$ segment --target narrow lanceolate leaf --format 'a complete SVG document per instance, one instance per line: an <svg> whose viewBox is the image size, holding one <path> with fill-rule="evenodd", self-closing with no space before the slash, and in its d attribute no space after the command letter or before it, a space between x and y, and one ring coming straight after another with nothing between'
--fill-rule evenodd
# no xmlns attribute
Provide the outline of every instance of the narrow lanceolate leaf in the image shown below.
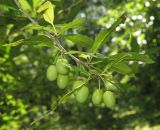
<svg viewBox="0 0 160 130"><path fill-rule="evenodd" d="M155 62L149 57L149 56L145 54L141 54L134 52L121 52L123 53L119 53L115 55L110 56L108 59L108 60L113 61L114 61L123 57L123 60L121 61L139 61L150 64Z"/></svg>
<svg viewBox="0 0 160 130"><path fill-rule="evenodd" d="M54 7L56 6L52 5L52 3L48 1L46 2L42 5L40 7L37 12L39 13L43 12L43 14L44 20L53 25L54 17Z"/></svg>
<svg viewBox="0 0 160 130"><path fill-rule="evenodd" d="M18 40L18 41L3 45L4 46L11 46L26 45L32 45L41 46L54 47L54 45L52 41L52 40L47 37L43 35L38 35L40 36L36 36L30 37L32 38Z"/></svg>
<svg viewBox="0 0 160 130"><path fill-rule="evenodd" d="M92 47L91 51L95 53L96 51L97 53L97 51L107 40L113 31L115 31L116 28L119 24L124 22L126 18L126 14L125 12L122 16L117 19L118 20L114 22L112 26L108 29L105 29L103 30L96 36L95 41Z"/></svg>
<svg viewBox="0 0 160 130"><path fill-rule="evenodd" d="M50 2L48 1L46 2L40 6L38 10L36 11L39 13L43 12L48 9Z"/></svg>
<svg viewBox="0 0 160 130"><path fill-rule="evenodd" d="M141 54L134 52L126 52L128 53L122 52L124 53L119 53L115 55L113 55L105 59L109 62L107 65L106 65L103 71L104 74L108 69L109 69L113 67L115 65L119 63L121 63L125 61L134 61L138 62L139 61L149 64L154 63L154 62L149 56L145 54Z"/></svg>
<svg viewBox="0 0 160 130"><path fill-rule="evenodd" d="M71 41L76 44L82 47L90 48L91 47L93 43L93 39L92 39L85 35L78 34L75 34L71 35L66 35L65 37L66 39Z"/></svg>
<svg viewBox="0 0 160 130"><path fill-rule="evenodd" d="M11 43L2 45L3 46L17 46L21 44L22 42L23 44L24 39L22 39Z"/></svg>
<svg viewBox="0 0 160 130"><path fill-rule="evenodd" d="M14 10L16 10L16 8L14 8L14 7L3 4L0 4L0 10L3 11L9 11L9 9Z"/></svg>
<svg viewBox="0 0 160 130"><path fill-rule="evenodd" d="M22 0L19 0L19 2L21 6L23 9L31 11L32 9L32 8L28 1L24 0L26 1Z"/></svg>
<svg viewBox="0 0 160 130"><path fill-rule="evenodd" d="M116 63L118 64L114 64L110 69L113 71L114 71L124 74L130 75L134 75L132 70L127 64L123 63Z"/></svg>
<svg viewBox="0 0 160 130"><path fill-rule="evenodd" d="M118 56L120 57L115 57L115 59L112 59L109 64L106 65L103 72L104 73L113 66L118 63L119 63L123 62L125 58L130 56L131 55L127 53L123 55Z"/></svg>
<svg viewBox="0 0 160 130"><path fill-rule="evenodd" d="M53 32L53 29L49 28L51 27L46 27L38 25L29 25L25 28L29 29L41 31L44 31Z"/></svg>
<svg viewBox="0 0 160 130"><path fill-rule="evenodd" d="M82 25L83 21L84 23L84 18L80 18L76 19L71 22L64 24L63 24L56 26L60 28L59 34L62 34L66 31L72 28L80 29L80 30L84 28Z"/></svg>

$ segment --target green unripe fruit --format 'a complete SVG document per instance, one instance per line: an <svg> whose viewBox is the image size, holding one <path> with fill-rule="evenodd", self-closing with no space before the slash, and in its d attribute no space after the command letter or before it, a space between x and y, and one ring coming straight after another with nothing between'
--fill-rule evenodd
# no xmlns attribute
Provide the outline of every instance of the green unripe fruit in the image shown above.
<svg viewBox="0 0 160 130"><path fill-rule="evenodd" d="M113 84L108 81L105 81L105 86L108 91L118 91L118 88Z"/></svg>
<svg viewBox="0 0 160 130"><path fill-rule="evenodd" d="M60 74L67 74L69 72L69 68L68 63L66 59L58 59L56 64L57 72Z"/></svg>
<svg viewBox="0 0 160 130"><path fill-rule="evenodd" d="M74 89L85 86L83 81L82 80L78 80L74 82L73 85L72 89L74 90ZM76 95L78 90L77 89L74 93L74 95ZM83 85L82 86L82 84L83 84Z"/></svg>
<svg viewBox="0 0 160 130"><path fill-rule="evenodd" d="M106 91L103 95L103 100L105 105L109 108L113 108L115 105L116 101L115 94L114 93L110 91Z"/></svg>
<svg viewBox="0 0 160 130"><path fill-rule="evenodd" d="M99 89L98 89L94 91L92 97L92 101L94 105L97 105L101 104L103 95L103 91Z"/></svg>
<svg viewBox="0 0 160 130"><path fill-rule="evenodd" d="M78 87L83 86L81 85L85 83L81 80L77 80L79 81L75 81L73 84L73 89L76 89Z"/></svg>
<svg viewBox="0 0 160 130"><path fill-rule="evenodd" d="M69 80L68 75L58 75L57 80L57 84L60 89L64 89L67 85Z"/></svg>
<svg viewBox="0 0 160 130"><path fill-rule="evenodd" d="M55 65L50 65L47 69L46 75L48 80L51 81L52 81L56 80L57 76L57 71Z"/></svg>
<svg viewBox="0 0 160 130"><path fill-rule="evenodd" d="M80 103L82 103L86 101L88 97L89 91L89 89L85 86L84 86L78 90L76 94L76 100Z"/></svg>

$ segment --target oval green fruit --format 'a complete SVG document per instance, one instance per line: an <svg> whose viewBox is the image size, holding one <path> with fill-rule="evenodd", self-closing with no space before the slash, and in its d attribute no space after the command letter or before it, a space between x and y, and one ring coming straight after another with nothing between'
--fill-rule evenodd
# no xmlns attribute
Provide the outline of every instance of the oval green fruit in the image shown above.
<svg viewBox="0 0 160 130"><path fill-rule="evenodd" d="M113 108L115 105L116 101L115 94L114 93L110 91L106 91L103 95L103 100L105 105L109 108Z"/></svg>
<svg viewBox="0 0 160 130"><path fill-rule="evenodd" d="M81 87L86 85L81 85L85 83L81 80L78 80L74 82L73 85L72 89L74 90L75 89L81 86ZM76 94L78 90L77 89L74 93L74 96Z"/></svg>
<svg viewBox="0 0 160 130"><path fill-rule="evenodd" d="M74 82L73 85L73 89L77 88L78 87L83 86L81 85L85 83L81 80L78 80Z"/></svg>
<svg viewBox="0 0 160 130"><path fill-rule="evenodd" d="M68 63L66 59L58 59L56 64L57 72L60 74L67 74L69 72L69 68Z"/></svg>
<svg viewBox="0 0 160 130"><path fill-rule="evenodd" d="M58 75L57 80L57 84L60 89L64 89L67 85L69 80L68 75Z"/></svg>
<svg viewBox="0 0 160 130"><path fill-rule="evenodd" d="M92 101L94 105L97 105L101 104L103 95L103 91L99 89L96 89L93 93L92 97Z"/></svg>
<svg viewBox="0 0 160 130"><path fill-rule="evenodd" d="M89 91L89 89L85 86L84 86L78 90L76 94L76 100L80 103L82 103L86 101L88 97Z"/></svg>
<svg viewBox="0 0 160 130"><path fill-rule="evenodd" d="M53 81L56 80L57 76L57 71L55 65L50 65L47 69L46 76L49 81Z"/></svg>
<svg viewBox="0 0 160 130"><path fill-rule="evenodd" d="M118 88L113 84L106 80L105 82L105 86L108 91L118 91Z"/></svg>

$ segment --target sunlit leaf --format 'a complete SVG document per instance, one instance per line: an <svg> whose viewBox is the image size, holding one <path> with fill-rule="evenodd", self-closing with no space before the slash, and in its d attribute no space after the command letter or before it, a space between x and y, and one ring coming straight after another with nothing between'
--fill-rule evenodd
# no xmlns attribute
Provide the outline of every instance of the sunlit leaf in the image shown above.
<svg viewBox="0 0 160 130"><path fill-rule="evenodd" d="M25 0L19 0L20 3L23 9L28 10L30 10L31 12L32 9L30 4Z"/></svg>
<svg viewBox="0 0 160 130"><path fill-rule="evenodd" d="M54 7L56 6L52 5L52 3L48 1L46 2L42 5L40 7L37 12L39 13L43 12L43 14L44 20L53 25L54 17Z"/></svg>
<svg viewBox="0 0 160 130"><path fill-rule="evenodd" d="M79 57L87 60L88 59L90 59L90 55L82 53L82 54L79 55Z"/></svg>

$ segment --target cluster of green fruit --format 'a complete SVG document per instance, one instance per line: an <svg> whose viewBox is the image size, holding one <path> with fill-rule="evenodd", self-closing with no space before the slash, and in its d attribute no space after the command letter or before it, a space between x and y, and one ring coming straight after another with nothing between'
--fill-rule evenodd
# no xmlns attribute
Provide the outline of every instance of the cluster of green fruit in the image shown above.
<svg viewBox="0 0 160 130"><path fill-rule="evenodd" d="M57 78L57 84L60 89L64 89L67 85L69 80L69 78L68 74L70 69L69 68L68 61L65 59L60 58L60 59L57 60L56 65L50 65L47 69L46 75L48 80L51 81L55 81Z"/></svg>
<svg viewBox="0 0 160 130"><path fill-rule="evenodd" d="M108 90L103 93L104 92L100 89L97 89L93 92L92 99L93 104L98 105L100 105L102 102L103 101L105 105L109 108L113 108L115 106L116 100L115 94L111 91L108 91Z"/></svg>
<svg viewBox="0 0 160 130"><path fill-rule="evenodd" d="M69 78L68 74L70 70L69 67L68 61L65 59L61 58L57 60L56 65L51 65L48 67L46 75L48 80L51 81L55 81L57 78L57 86L61 89L67 88L66 87L68 83L69 79ZM107 91L103 92L101 89L97 89L93 92L92 97L92 103L95 105L99 105L103 102L109 108L113 108L115 105L116 100L115 95L112 91L115 89L113 85L112 87L111 84L107 84L105 85L109 87L107 87ZM89 89L88 88L83 80L78 80L73 83L73 90L76 89L74 93L74 95L76 99L79 103L82 103L86 101L88 97L89 93Z"/></svg>
<svg viewBox="0 0 160 130"><path fill-rule="evenodd" d="M100 89L97 89L93 92L92 97L92 103L95 105L100 105L103 101L104 103L108 108L112 108L114 107L116 102L116 98L115 94L111 91L108 90L103 93L104 92ZM87 99L89 94L89 90L87 86L86 86L82 80L77 80L79 81L75 81L73 84L73 89L75 89L79 87L81 88L77 90L76 89L75 96L77 101L81 103L85 102Z"/></svg>

